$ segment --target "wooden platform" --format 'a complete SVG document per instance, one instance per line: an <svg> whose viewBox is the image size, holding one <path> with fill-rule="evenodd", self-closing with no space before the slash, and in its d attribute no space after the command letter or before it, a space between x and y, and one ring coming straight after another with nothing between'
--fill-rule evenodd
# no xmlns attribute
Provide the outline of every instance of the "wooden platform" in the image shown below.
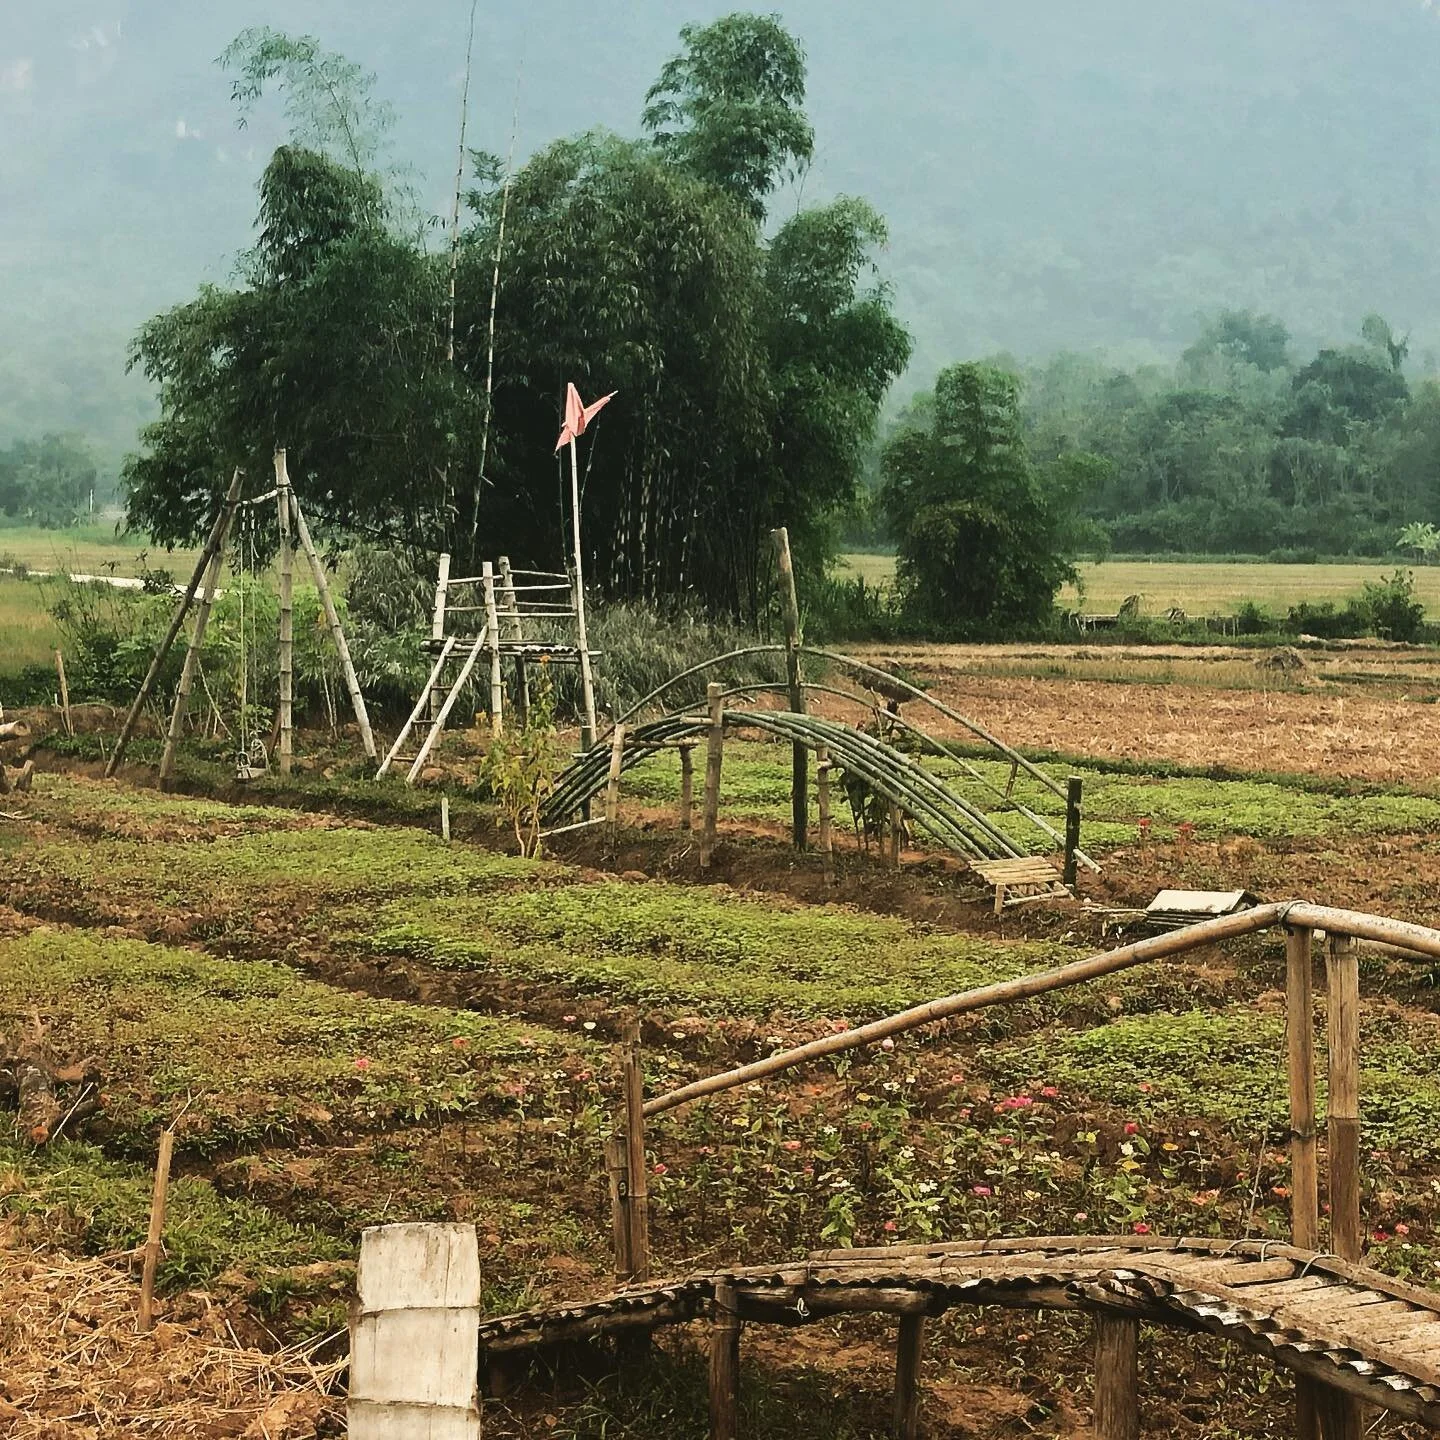
<svg viewBox="0 0 1440 1440"><path fill-rule="evenodd" d="M1071 1310L1217 1335L1323 1386L1433 1428L1440 1428L1440 1296L1363 1267L1276 1242L1093 1236L1037 1238L814 1253L806 1262L693 1275L622 1290L590 1301L546 1307L480 1322L481 1362L533 1347L686 1322L713 1315L717 1293L730 1297L740 1322L797 1325L840 1313L881 1313L904 1317L936 1316L960 1304Z"/></svg>
<svg viewBox="0 0 1440 1440"><path fill-rule="evenodd" d="M1073 898L1072 893L1064 884L1054 866L1045 857L1020 857L1020 858L972 862L971 868L988 884L995 888L995 914L1016 905L1054 899Z"/></svg>

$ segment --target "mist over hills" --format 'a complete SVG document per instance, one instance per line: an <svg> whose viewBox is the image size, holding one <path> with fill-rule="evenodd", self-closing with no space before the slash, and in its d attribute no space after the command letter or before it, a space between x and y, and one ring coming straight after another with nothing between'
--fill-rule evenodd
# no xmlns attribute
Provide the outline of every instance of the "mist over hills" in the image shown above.
<svg viewBox="0 0 1440 1440"><path fill-rule="evenodd" d="M817 159L801 188L776 199L780 208L842 192L867 195L889 219L892 240L882 264L917 343L908 390L948 360L1001 351L1034 358L1058 349L1101 350L1126 363L1172 357L1197 331L1197 313L1244 305L1281 315L1304 347L1352 339L1365 312L1377 310L1412 335L1413 368L1433 367L1440 347L1440 292L1431 242L1440 214L1440 16L1417 0L1213 0L1205 6L1118 0L1083 7L1042 0L1011 6L912 0L881 7L794 0L774 6L807 48ZM153 400L124 370L125 346L142 320L208 282L224 283L251 234L257 176L283 132L273 109L239 132L216 55L242 27L263 23L312 34L378 73L381 92L396 105L395 157L411 164L422 201L439 213L449 205L467 5L461 0L382 5L366 0L242 0L198 7L189 0L6 0L0 29L0 442L54 428L87 432L111 460L130 445ZM550 0L519 7L481 0L469 143L504 153L519 73L519 154L594 124L635 133L644 91L675 47L679 25L736 9L734 4L645 0L604 8Z"/></svg>

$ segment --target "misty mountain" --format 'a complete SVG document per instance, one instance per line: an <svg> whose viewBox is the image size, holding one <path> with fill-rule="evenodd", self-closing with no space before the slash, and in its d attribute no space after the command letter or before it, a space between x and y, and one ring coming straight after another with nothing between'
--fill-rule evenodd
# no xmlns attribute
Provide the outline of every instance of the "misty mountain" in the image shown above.
<svg viewBox="0 0 1440 1440"><path fill-rule="evenodd" d="M1412 336L1417 365L1440 348L1440 297L1429 243L1440 215L1440 15L1418 0L1212 0L1206 6L1115 0L1084 6L1041 0L1001 8L974 0L903 0L885 7L792 0L775 6L807 48L817 152L812 170L777 207L853 192L873 200L892 226L883 266L918 345L910 378L919 386L945 361L1004 350L1024 359L1064 348L1105 352L1128 364L1173 356L1197 333L1199 312L1249 306L1282 315L1304 348L1354 338L1362 315L1376 309ZM257 175L284 131L273 106L240 131L216 55L241 28L262 23L311 34L373 70L399 115L393 146L427 208L443 214L453 174L467 7L464 1L243 0L199 6L184 0L4 0L0 31L0 442L54 428L86 431L113 457L127 447L153 401L124 367L127 342L148 315L228 276L251 235ZM736 8L706 0L680 5L643 0L608 7L553 0L515 6L480 0L468 143L504 153L518 89L518 155L594 124L635 134L645 90L675 46L678 26Z"/></svg>

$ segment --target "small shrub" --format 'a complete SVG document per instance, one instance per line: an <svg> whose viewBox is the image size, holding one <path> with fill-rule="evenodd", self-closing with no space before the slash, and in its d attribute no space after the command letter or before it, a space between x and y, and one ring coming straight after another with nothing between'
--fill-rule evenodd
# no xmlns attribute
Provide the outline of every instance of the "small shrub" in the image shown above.
<svg viewBox="0 0 1440 1440"><path fill-rule="evenodd" d="M1415 599L1413 572L1397 568L1392 575L1381 581L1365 583L1361 603L1368 615L1373 631L1382 638L1399 641L1412 641L1416 639L1424 622L1424 606Z"/></svg>

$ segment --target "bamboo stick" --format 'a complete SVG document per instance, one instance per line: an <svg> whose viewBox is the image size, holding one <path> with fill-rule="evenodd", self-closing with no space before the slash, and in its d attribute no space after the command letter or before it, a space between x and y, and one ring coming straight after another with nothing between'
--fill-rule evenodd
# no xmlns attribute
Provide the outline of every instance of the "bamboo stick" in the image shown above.
<svg viewBox="0 0 1440 1440"><path fill-rule="evenodd" d="M918 1440L920 1432L920 1372L923 1355L924 1313L907 1313L902 1315L899 1323L893 1408L893 1433L897 1440Z"/></svg>
<svg viewBox="0 0 1440 1440"><path fill-rule="evenodd" d="M226 513L226 519L217 548L208 565L193 629L188 643L180 677L173 703L159 769L159 781L162 792L173 789L173 774L177 750L188 706L188 701L199 662L216 592L231 515L231 511Z"/></svg>
<svg viewBox="0 0 1440 1440"><path fill-rule="evenodd" d="M284 448L277 448L274 455L276 477L279 536L279 772L287 777L293 770L293 545L291 537L290 488Z"/></svg>
<svg viewBox="0 0 1440 1440"><path fill-rule="evenodd" d="M1034 997L1129 968L1287 923L1394 944L1440 960L1440 931L1402 921L1297 901L1267 904L1142 940L1050 970L936 999L854 1029L830 1035L727 1072L711 1076L647 1101L644 1113L653 1116L695 1099L777 1074L813 1059L854 1048L953 1016Z"/></svg>
<svg viewBox="0 0 1440 1440"><path fill-rule="evenodd" d="M501 607L507 618L508 638L518 644L523 644L523 629L516 598L516 589L508 556L501 555L498 564L501 587ZM517 686L516 701L518 723L523 729L528 722L530 698L527 660L523 654L515 657Z"/></svg>
<svg viewBox="0 0 1440 1440"><path fill-rule="evenodd" d="M634 1281L649 1279L648 1190L645 1149L645 1121L639 1021L631 1018L625 1025L622 1062L626 1113L626 1141L627 1199L629 1226L629 1255Z"/></svg>
<svg viewBox="0 0 1440 1440"><path fill-rule="evenodd" d="M472 672L485 641L483 633L473 644L452 687L447 693L427 735L412 763L406 777L406 783L413 785L437 740L460 693Z"/></svg>
<svg viewBox="0 0 1440 1440"><path fill-rule="evenodd" d="M721 686L712 682L707 688L710 720L703 802L702 835L699 853L699 865L702 870L709 868L716 840L718 810L723 754L724 728L724 705Z"/></svg>
<svg viewBox="0 0 1440 1440"><path fill-rule="evenodd" d="M503 734L503 678L500 649L501 641L493 565L489 560L482 563L482 579L487 630L489 638L490 660L490 711L492 735L497 737Z"/></svg>
<svg viewBox="0 0 1440 1440"><path fill-rule="evenodd" d="M630 1249L630 1226L628 1201L627 1142L623 1135L615 1134L606 1138L604 1152L611 1213L611 1232L615 1275L618 1285L627 1282L633 1275L633 1262Z"/></svg>
<svg viewBox="0 0 1440 1440"><path fill-rule="evenodd" d="M438 560L436 591L432 613L431 638L432 646L440 644L445 638L445 625L451 557L449 553L442 553ZM432 722L437 718L444 698L443 688L437 688L433 674L429 693L429 712Z"/></svg>
<svg viewBox="0 0 1440 1440"><path fill-rule="evenodd" d="M1312 969L1312 929L1297 926L1287 932L1287 974L1286 997L1288 1075L1292 1166L1291 1184L1292 1242L1303 1249L1316 1250L1320 1244L1316 1151Z"/></svg>
<svg viewBox="0 0 1440 1440"><path fill-rule="evenodd" d="M578 645L585 719L581 740L582 749L588 750L595 744L597 733L596 707L585 611L582 565L581 508L576 439L572 434L569 443L574 553L574 572L573 576Z"/></svg>
<svg viewBox="0 0 1440 1440"><path fill-rule="evenodd" d="M1100 1313L1095 1316L1095 1364L1094 1433L1097 1440L1138 1440L1138 1346L1139 1322L1135 1318Z"/></svg>
<svg viewBox="0 0 1440 1440"><path fill-rule="evenodd" d="M624 725L617 725L612 734L611 750L606 792L606 819L608 827L608 840L612 851L616 842L619 820L620 783L626 730Z"/></svg>
<svg viewBox="0 0 1440 1440"><path fill-rule="evenodd" d="M442 839L446 842L450 842L451 834L449 800L448 795L442 794L440 800L440 818Z"/></svg>
<svg viewBox="0 0 1440 1440"><path fill-rule="evenodd" d="M1359 1025L1358 957L1352 939L1332 932L1327 937L1327 1027L1329 1052L1328 1107L1329 1194L1331 1210L1331 1249L1345 1260L1358 1261L1361 1257L1359 1145L1358 1141Z"/></svg>
<svg viewBox="0 0 1440 1440"><path fill-rule="evenodd" d="M736 1287L724 1279L715 1282L712 1310L709 1375L710 1440L737 1440L739 1403L739 1351L741 1327Z"/></svg>
<svg viewBox="0 0 1440 1440"><path fill-rule="evenodd" d="M237 468L220 509L217 513L205 545L197 561L185 591L173 614L166 633L157 647L138 692L126 716L105 770L105 778L113 778L122 760L144 704L153 689L165 661L188 612L213 554L221 548L222 537L238 499L244 473Z"/></svg>
<svg viewBox="0 0 1440 1440"><path fill-rule="evenodd" d="M434 692L439 676L455 645L455 636L445 639L421 695L411 713L377 770L375 778L379 779L385 774L399 753L405 741L428 703L430 695Z"/></svg>
<svg viewBox="0 0 1440 1440"><path fill-rule="evenodd" d="M785 639L785 650L789 705L792 711L799 714L807 713L800 659L801 636L797 594L787 528L779 527L771 532L776 551ZM795 849L804 850L807 844L808 809L808 749L797 740L792 746L792 838Z"/></svg>
<svg viewBox="0 0 1440 1440"><path fill-rule="evenodd" d="M1063 883L1072 891L1078 882L1077 857L1080 847L1081 831L1082 777L1071 775L1067 783L1066 822L1064 850Z"/></svg>
<svg viewBox="0 0 1440 1440"><path fill-rule="evenodd" d="M58 647L55 651L55 657L63 722L67 736L73 737L74 731L67 680L62 652Z"/></svg>
<svg viewBox="0 0 1440 1440"><path fill-rule="evenodd" d="M292 490L290 494L290 505L296 533L307 559L313 580L320 598L326 622L339 658L345 683L367 758L373 762L377 757L377 750L366 704L345 634L325 571L297 498Z"/></svg>
<svg viewBox="0 0 1440 1440"><path fill-rule="evenodd" d="M693 758L694 742L681 741L679 745L681 776L678 823L681 832L691 832L693 822Z"/></svg>
<svg viewBox="0 0 1440 1440"><path fill-rule="evenodd" d="M824 883L828 886L834 884L835 878L831 809L830 777L831 767L828 752L824 747L818 747L816 754L817 795L819 816L818 825L818 837L822 858L822 868Z"/></svg>
<svg viewBox="0 0 1440 1440"><path fill-rule="evenodd" d="M146 1243L144 1249L141 1292L139 1302L138 1329L143 1333L152 1330L155 1279L162 1246L170 1170L175 1136L173 1130L167 1129L160 1133L159 1145Z"/></svg>

